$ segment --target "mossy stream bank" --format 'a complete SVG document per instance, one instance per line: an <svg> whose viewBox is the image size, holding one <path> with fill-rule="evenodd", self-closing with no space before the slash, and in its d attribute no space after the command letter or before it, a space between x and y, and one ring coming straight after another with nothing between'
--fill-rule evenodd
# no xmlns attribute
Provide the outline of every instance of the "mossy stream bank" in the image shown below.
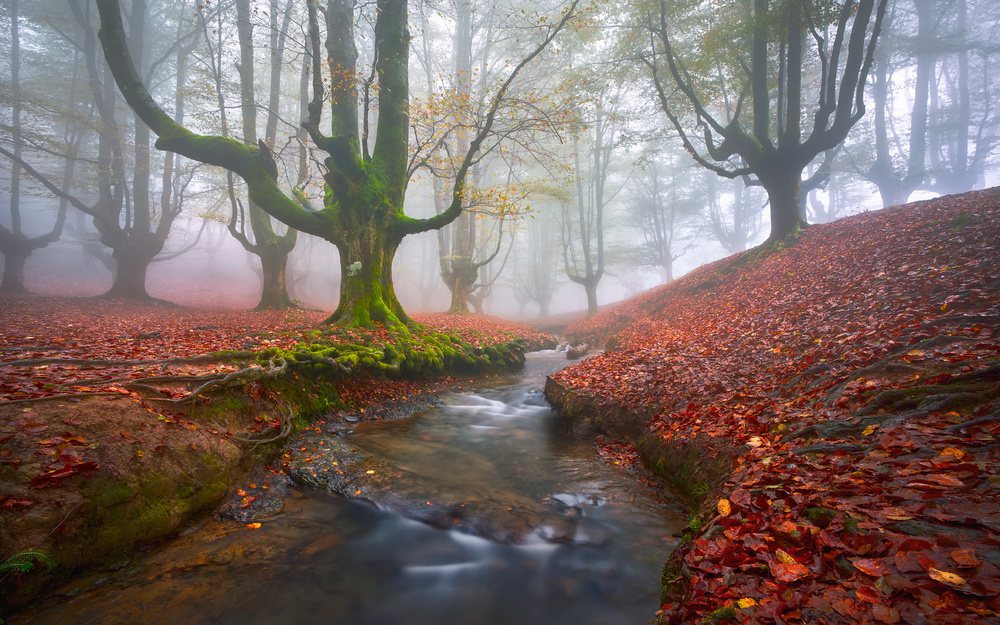
<svg viewBox="0 0 1000 625"><path fill-rule="evenodd" d="M33 549L51 556L53 568L39 564L26 573L5 573L0 582L0 616L5 616L48 593L72 596L130 567L135 554L167 540L201 518L226 508L235 519L245 507L265 512L268 496L258 502L242 487L280 455L289 436L321 419L343 420L351 414L368 421L389 413L398 415L420 406L422 395L470 379L520 369L527 350L555 344L547 337L544 346L511 335L477 345L444 333L424 330L393 336L377 332L354 331L345 337L318 330L313 342L288 350L265 349L257 353L219 354L217 362L233 362L242 373L203 391L190 401L167 401L192 386L167 376L154 386L129 394L51 398L41 401L0 404L0 544L2 557ZM283 479L264 478L254 492L280 488Z"/></svg>

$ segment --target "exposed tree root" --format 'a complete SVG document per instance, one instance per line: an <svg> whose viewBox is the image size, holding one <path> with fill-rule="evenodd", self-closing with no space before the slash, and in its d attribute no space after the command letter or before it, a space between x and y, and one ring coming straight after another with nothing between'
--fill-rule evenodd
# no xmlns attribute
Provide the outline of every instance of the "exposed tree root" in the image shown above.
<svg viewBox="0 0 1000 625"><path fill-rule="evenodd" d="M38 402L53 400L64 400L78 398L105 396L114 396L121 397L125 395L121 392L105 391L97 391L99 392L68 393L38 397L6 400L0 403L7 404L16 404Z"/></svg>
<svg viewBox="0 0 1000 625"><path fill-rule="evenodd" d="M229 439L245 444L253 444L251 451L255 450L259 445L277 442L288 438L292 432L294 415L291 406L285 402L289 412L288 416L283 418L279 428L269 428L270 430L277 429L279 430L278 434L269 438L253 438L235 435Z"/></svg>

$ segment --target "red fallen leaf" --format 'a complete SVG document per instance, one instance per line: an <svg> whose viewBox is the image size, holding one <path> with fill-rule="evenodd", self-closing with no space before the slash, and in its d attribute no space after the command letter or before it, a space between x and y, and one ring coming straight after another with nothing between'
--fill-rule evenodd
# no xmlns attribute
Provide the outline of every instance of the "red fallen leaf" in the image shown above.
<svg viewBox="0 0 1000 625"><path fill-rule="evenodd" d="M0 437L0 443L4 442L13 438L15 436L12 434Z"/></svg>
<svg viewBox="0 0 1000 625"><path fill-rule="evenodd" d="M853 561L853 565L860 571L869 575L878 577L886 575L890 573L890 571L886 565L880 560L876 559L860 559Z"/></svg>
<svg viewBox="0 0 1000 625"><path fill-rule="evenodd" d="M63 419L61 420L64 424L76 426L80 425L80 422L77 421L73 419Z"/></svg>
<svg viewBox="0 0 1000 625"><path fill-rule="evenodd" d="M918 551L926 549L931 549L934 544L929 541L917 538L908 538L899 545L899 551Z"/></svg>
<svg viewBox="0 0 1000 625"><path fill-rule="evenodd" d="M39 489L44 488L56 487L61 486L62 482L59 480L46 475L39 475L31 480L32 486Z"/></svg>
<svg viewBox="0 0 1000 625"><path fill-rule="evenodd" d="M29 509L38 503L38 502L11 496L6 496L0 500L0 510L20 511Z"/></svg>
<svg viewBox="0 0 1000 625"><path fill-rule="evenodd" d="M36 422L26 422L20 426L22 430L29 434L39 434L44 431L50 427L48 425Z"/></svg>
<svg viewBox="0 0 1000 625"><path fill-rule="evenodd" d="M831 605L835 611L843 616L848 617L856 616L857 608L856 602L849 598L845 597L840 599L832 600Z"/></svg>
<svg viewBox="0 0 1000 625"><path fill-rule="evenodd" d="M855 593L859 599L874 604L879 604L885 600L883 595L874 589L867 586L861 586L855 589Z"/></svg>
<svg viewBox="0 0 1000 625"><path fill-rule="evenodd" d="M872 608L873 615L880 621L889 625L893 625L900 621L900 613L893 608L877 602Z"/></svg>
<svg viewBox="0 0 1000 625"><path fill-rule="evenodd" d="M893 556L895 565L900 572L917 572L925 570L918 559L917 551L899 551Z"/></svg>
<svg viewBox="0 0 1000 625"><path fill-rule="evenodd" d="M791 582L799 579L809 574L809 570L804 566L796 562L789 563L778 561L768 563L771 574L779 581L784 582Z"/></svg>
<svg viewBox="0 0 1000 625"><path fill-rule="evenodd" d="M923 486L922 482L924 483L928 482L942 486L959 487L964 483L956 478L943 474L933 474L929 475L922 475L909 484L915 487L919 487Z"/></svg>
<svg viewBox="0 0 1000 625"><path fill-rule="evenodd" d="M960 567L973 567L978 566L980 562L975 553L975 548L967 548L963 549L959 549L951 552L951 557Z"/></svg>

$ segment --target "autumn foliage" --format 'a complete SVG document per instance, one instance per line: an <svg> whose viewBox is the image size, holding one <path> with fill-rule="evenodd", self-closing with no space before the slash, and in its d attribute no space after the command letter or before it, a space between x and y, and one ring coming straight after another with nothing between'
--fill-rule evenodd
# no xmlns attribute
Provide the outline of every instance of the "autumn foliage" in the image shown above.
<svg viewBox="0 0 1000 625"><path fill-rule="evenodd" d="M736 451L730 471L713 484L687 484L687 492L705 496L694 517L689 538L664 571L665 603L659 617L667 623L700 623L707 617L746 623L1000 623L1000 452L996 443L1000 423L1000 190L994 189L868 213L805 230L798 240L768 252L750 251L701 268L681 280L645 294L568 329L572 342L606 345L607 351L553 376L553 382L596 407L648 415L647 430L668 450L694 444L705 458Z"/></svg>

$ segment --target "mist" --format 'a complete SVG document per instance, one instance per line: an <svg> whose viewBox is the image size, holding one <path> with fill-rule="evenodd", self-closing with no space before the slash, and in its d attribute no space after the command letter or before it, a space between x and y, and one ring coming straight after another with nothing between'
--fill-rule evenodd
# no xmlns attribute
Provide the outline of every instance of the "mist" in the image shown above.
<svg viewBox="0 0 1000 625"><path fill-rule="evenodd" d="M989 0L872 2L870 22L846 21L874 43L861 65L856 102L818 123L826 91L841 88L821 64L837 42L802 31L799 86L774 83L768 101L749 106L748 85L779 65L786 44L767 46L768 66L740 69L753 43L735 36L725 49L711 50L711 38L739 30L739 16L730 15L704 33L692 27L704 16L697 7L664 16L665 31L638 6L552 2L531 3L437 2L409 2L407 84L406 153L399 201L386 192L394 211L386 232L406 231L384 258L393 268L382 284L405 312L478 312L521 321L569 313L583 315L682 276L696 267L783 237L794 229L896 204L996 185L1000 117L989 102L997 100L998 8ZM347 240L367 222L311 226L347 212L348 188L362 180L337 160L346 148L372 176L393 104L380 78L374 7L360 7L341 27L354 38L350 77L331 72L327 48L314 64L310 18L321 39L332 26L297 2L121 2L129 51L145 90L176 126L244 145L267 165L280 200L271 204L240 175L198 159L156 149L157 136L122 97L96 35L102 19L92 2L5 3L0 39L3 92L0 137L0 246L4 294L168 300L184 306L239 310L297 305L331 312L341 306L344 281L368 270L370 251ZM791 126L798 126L797 165L774 172L792 141ZM796 186L791 208L776 205L780 183ZM724 149L752 129L758 147ZM669 54L689 67L687 79L668 70ZM820 29L832 34L834 17ZM826 137L811 153L813 137Z"/></svg>

